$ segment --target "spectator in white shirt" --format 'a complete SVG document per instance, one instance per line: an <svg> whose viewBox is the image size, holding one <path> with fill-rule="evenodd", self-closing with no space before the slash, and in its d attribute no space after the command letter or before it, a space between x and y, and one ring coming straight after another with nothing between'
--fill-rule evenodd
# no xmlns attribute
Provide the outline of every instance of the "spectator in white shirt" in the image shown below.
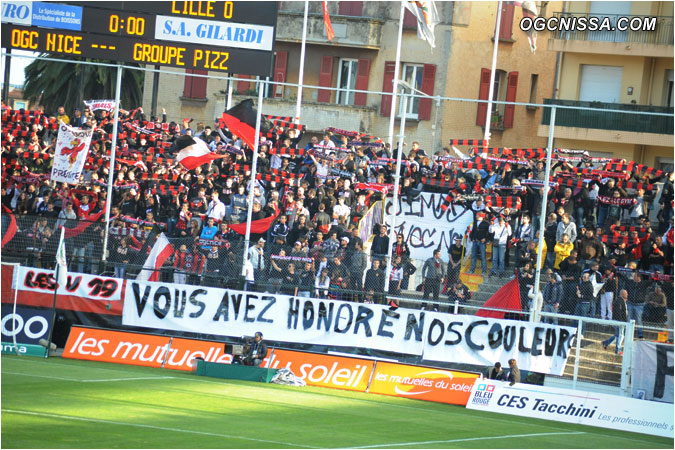
<svg viewBox="0 0 675 450"><path fill-rule="evenodd" d="M497 220L490 226L489 231L494 234L492 252L492 268L491 275L496 275L500 277L505 276L505 261L504 261L507 243L512 233L510 225L506 223L504 218L501 214Z"/></svg>
<svg viewBox="0 0 675 450"><path fill-rule="evenodd" d="M216 222L221 222L225 216L226 210L224 203L219 200L219 195L217 191L212 192L212 200L208 203L207 218L213 218Z"/></svg>

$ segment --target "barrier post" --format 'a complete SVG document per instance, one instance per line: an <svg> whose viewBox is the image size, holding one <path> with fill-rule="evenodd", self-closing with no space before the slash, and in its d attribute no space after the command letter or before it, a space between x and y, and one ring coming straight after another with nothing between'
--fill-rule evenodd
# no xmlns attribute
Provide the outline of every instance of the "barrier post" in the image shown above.
<svg viewBox="0 0 675 450"><path fill-rule="evenodd" d="M546 219L546 211L547 207L552 154L553 144L553 134L556 111L556 107L552 105L548 134L547 153L544 180L543 194L540 217L539 236L537 254L533 295L533 300L531 304L530 321L537 322L537 314L539 313L538 296L540 289L541 268L542 258L546 257L542 254L543 250L544 238Z"/></svg>
<svg viewBox="0 0 675 450"><path fill-rule="evenodd" d="M629 383L632 371L632 352L634 340L633 339L635 327L635 321L633 320L626 324L625 329L622 364L621 373L621 390L624 396L631 397L630 384Z"/></svg>
<svg viewBox="0 0 675 450"><path fill-rule="evenodd" d="M246 227L241 274L245 276L245 268L248 251L250 243L250 233L254 192L254 188L257 182L256 178L258 155L258 148L260 144L260 134L262 111L263 94L268 82L268 79L258 81L258 99L255 134L253 153L253 160L251 170L251 178L248 197L248 206Z"/></svg>
<svg viewBox="0 0 675 450"><path fill-rule="evenodd" d="M573 380L572 389L576 389L577 383L579 366L580 358L580 354L582 330L582 320L580 317L577 323L576 343L575 356L575 360L573 376Z"/></svg>
<svg viewBox="0 0 675 450"><path fill-rule="evenodd" d="M404 142L405 126L408 96L405 92L402 96L403 113L401 118L396 167L393 197L392 214L390 220L389 239L389 243L387 251L387 263L385 275L385 284L384 288L385 294L388 293L390 280L390 276L392 268L392 257L393 245L396 240L396 234L395 227L396 215L400 212L399 203L399 197L398 193L400 184L400 176L402 157L402 149ZM384 197L383 210L386 210L386 196Z"/></svg>
<svg viewBox="0 0 675 450"><path fill-rule="evenodd" d="M122 75L123 68L119 64L117 67L117 73L115 99L115 106L113 122L113 132L111 146L111 151L109 163L110 164L107 191L107 195L105 207L105 227L102 260L107 262L108 252L109 226L110 220L110 212L112 204L112 194L114 179L114 173L116 157L116 152L118 129L121 89Z"/></svg>

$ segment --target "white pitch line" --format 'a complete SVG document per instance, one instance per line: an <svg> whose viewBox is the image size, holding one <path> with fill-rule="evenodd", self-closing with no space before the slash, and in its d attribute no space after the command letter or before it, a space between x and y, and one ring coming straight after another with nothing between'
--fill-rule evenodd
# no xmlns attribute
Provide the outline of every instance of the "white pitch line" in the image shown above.
<svg viewBox="0 0 675 450"><path fill-rule="evenodd" d="M507 435L487 437L481 437L446 440L426 441L382 444L356 447L350 447L357 449L382 448L386 448L400 446L415 446L444 443L452 443L473 441L486 440L502 439L545 436L554 435L570 435L587 434L584 432L554 432L550 433L535 433L529 434Z"/></svg>
<svg viewBox="0 0 675 450"><path fill-rule="evenodd" d="M123 381L144 380L151 380L170 379L174 379L177 377L169 376L160 376L158 377L139 377L119 378L103 379L81 380L79 380L86 383L105 382Z"/></svg>
<svg viewBox="0 0 675 450"><path fill-rule="evenodd" d="M241 436L216 433L159 426L121 422L108 420L88 418L39 412L7 409L3 408L2 413L20 414L60 419L73 420L98 423L127 426L160 430L174 432L194 434L244 440L288 446L294 448L300 447L307 448L319 448L299 444L270 440L253 438Z"/></svg>
<svg viewBox="0 0 675 450"><path fill-rule="evenodd" d="M170 376L148 377L135 377L121 378L99 379L76 379L52 376L40 375L23 373L19 373L7 371L2 371L2 374L7 374L31 377L54 379L66 381L89 383L102 382L126 381L143 380L176 379L176 377Z"/></svg>

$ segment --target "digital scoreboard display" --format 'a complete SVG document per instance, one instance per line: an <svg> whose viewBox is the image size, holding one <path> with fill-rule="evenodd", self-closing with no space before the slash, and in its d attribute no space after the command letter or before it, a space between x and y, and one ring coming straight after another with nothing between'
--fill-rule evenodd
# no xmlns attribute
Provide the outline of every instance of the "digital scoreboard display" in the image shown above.
<svg viewBox="0 0 675 450"><path fill-rule="evenodd" d="M277 8L276 2L196 2L67 2L67 4L39 2L4 2L2 8L2 46L12 48L57 54L117 61L264 76L271 75Z"/></svg>

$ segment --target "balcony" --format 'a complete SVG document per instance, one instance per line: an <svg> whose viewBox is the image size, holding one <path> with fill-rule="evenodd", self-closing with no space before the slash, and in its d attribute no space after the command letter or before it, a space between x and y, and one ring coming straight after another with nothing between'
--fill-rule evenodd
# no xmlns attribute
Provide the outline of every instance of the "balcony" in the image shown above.
<svg viewBox="0 0 675 450"><path fill-rule="evenodd" d="M382 28L385 20L367 17L361 17L330 15L335 37L330 43L327 39L323 22L323 16L319 14L308 14L307 44L313 44L337 46L379 50L381 46ZM300 43L302 39L303 19L303 13L290 11L280 11L277 18L276 41L285 42Z"/></svg>
<svg viewBox="0 0 675 450"><path fill-rule="evenodd" d="M379 116L377 107L339 105L334 103L321 103L308 100L303 97L301 118L301 122L309 132L320 133L330 124L339 124L340 128L351 130L373 130L376 120ZM262 110L263 114L278 116L294 116L296 109L296 98L291 97L287 98L264 98ZM226 107L226 93L215 94L216 100L215 111L224 111ZM257 103L257 96L249 95L238 95L234 94L232 100L232 105L249 98Z"/></svg>
<svg viewBox="0 0 675 450"><path fill-rule="evenodd" d="M627 114L616 112L609 112L567 109L560 108L556 110L554 137L558 138L619 143L667 146L672 147L673 143L673 108L645 105L591 102L568 100L545 99L544 104L595 108L617 110L660 113L667 113L671 116L656 116L641 114ZM550 122L550 108L544 108L541 125L539 126L538 135L543 137L548 135L548 126Z"/></svg>
<svg viewBox="0 0 675 450"><path fill-rule="evenodd" d="M565 29L578 28L579 21L587 21L592 18L598 18L602 20L607 17L612 27L616 28L620 15L603 15L556 12L554 16L558 21L557 30L553 32L548 42L548 50L579 53L603 54L627 56L639 56L672 58L673 52L673 17L667 16L629 16L629 20L626 24L637 24L643 21L655 26L653 31L633 31L629 29L625 31L615 30L583 31L562 31Z"/></svg>

